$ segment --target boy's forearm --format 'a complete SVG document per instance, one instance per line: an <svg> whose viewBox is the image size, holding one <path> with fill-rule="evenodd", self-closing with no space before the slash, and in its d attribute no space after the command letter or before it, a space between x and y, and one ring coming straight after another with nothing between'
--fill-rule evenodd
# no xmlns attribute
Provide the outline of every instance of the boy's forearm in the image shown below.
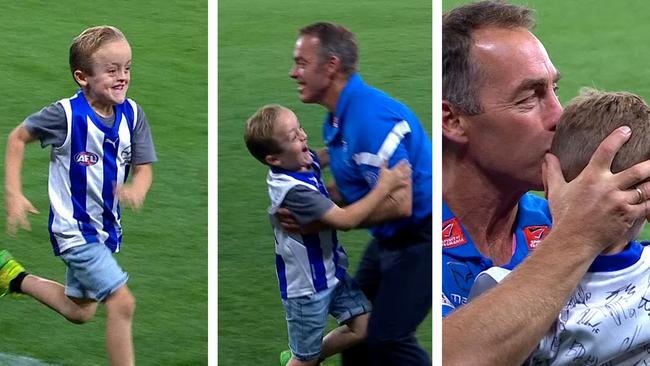
<svg viewBox="0 0 650 366"><path fill-rule="evenodd" d="M382 185L376 185L366 196L352 204L342 208L335 205L326 215L323 220L334 228L342 230L348 230L357 227L388 198L391 192Z"/></svg>
<svg viewBox="0 0 650 366"><path fill-rule="evenodd" d="M131 187L139 192L142 196L146 196L151 185L153 180L153 174L152 163L140 165L135 165L133 169L133 176L131 182Z"/></svg>

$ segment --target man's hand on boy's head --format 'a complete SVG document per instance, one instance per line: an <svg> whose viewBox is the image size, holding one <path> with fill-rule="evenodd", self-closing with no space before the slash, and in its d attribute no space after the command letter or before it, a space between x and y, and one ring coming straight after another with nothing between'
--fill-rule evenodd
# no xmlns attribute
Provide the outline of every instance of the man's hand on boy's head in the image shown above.
<svg viewBox="0 0 650 366"><path fill-rule="evenodd" d="M16 195L6 195L6 210L7 216L6 220L7 226L7 233L11 236L15 236L19 228L29 231L32 229L28 217L28 213L36 214L40 213L25 196L21 194Z"/></svg>
<svg viewBox="0 0 650 366"><path fill-rule="evenodd" d="M552 154L546 155L542 170L545 189L554 223L554 231L563 230L565 236L574 235L598 253L627 233L637 220L647 215L648 186L642 182L650 175L650 161L645 161L618 173L611 173L611 164L618 150L630 137L629 127L620 127L610 134L597 148L585 169L571 182L566 182L563 176L559 160ZM598 223L599 230L585 229L585 223ZM640 194L635 188L641 189Z"/></svg>

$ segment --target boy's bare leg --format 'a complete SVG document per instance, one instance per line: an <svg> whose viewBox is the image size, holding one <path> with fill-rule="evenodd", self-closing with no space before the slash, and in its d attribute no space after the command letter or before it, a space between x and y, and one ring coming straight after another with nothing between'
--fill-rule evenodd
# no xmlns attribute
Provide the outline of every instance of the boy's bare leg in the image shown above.
<svg viewBox="0 0 650 366"><path fill-rule="evenodd" d="M340 352L364 340L367 336L367 329L370 313L366 313L353 318L346 324L338 327L329 332L323 339L320 358L324 359L332 355Z"/></svg>
<svg viewBox="0 0 650 366"><path fill-rule="evenodd" d="M65 295L64 290L64 286L54 281L48 280L34 275L28 274L23 280L20 286L21 292L30 296L62 315L68 320L74 323L80 324L89 321L94 315L96 311L97 305L95 301L87 299L73 299Z"/></svg>
<svg viewBox="0 0 650 366"><path fill-rule="evenodd" d="M132 321L135 309L135 299L125 284L109 296L105 302L107 310L107 320L106 339L108 356L112 366L131 366L135 364L132 336Z"/></svg>

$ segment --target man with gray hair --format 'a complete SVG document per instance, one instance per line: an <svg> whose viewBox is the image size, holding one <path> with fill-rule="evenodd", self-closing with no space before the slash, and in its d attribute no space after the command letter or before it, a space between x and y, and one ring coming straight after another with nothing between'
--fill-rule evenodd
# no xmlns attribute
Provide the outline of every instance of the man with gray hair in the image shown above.
<svg viewBox="0 0 650 366"><path fill-rule="evenodd" d="M443 168L442 264L443 356L445 365L475 364L490 365L521 364L546 332L596 256L608 245L623 235L636 220L646 215L646 197L650 197L650 184L636 185L650 177L650 162L646 161L616 174L611 173L610 166L615 153L631 134L628 127L618 128L602 142L581 174L568 184L564 179L557 158L548 153L562 108L556 95L559 74L540 41L530 32L534 25L531 9L498 1L484 1L453 9L443 15L443 93L442 108ZM502 283L466 305L468 292L477 274L494 265L517 269ZM545 188L552 205L549 209L547 201L526 192ZM583 228L586 222L598 223L588 229Z"/></svg>
<svg viewBox="0 0 650 366"><path fill-rule="evenodd" d="M365 83L357 72L358 57L357 44L353 33L341 25L319 22L302 28L294 48L294 65L289 75L297 82L299 97L303 102L320 104L328 110L323 127L325 144L329 155L330 167L343 200L349 203L355 202L366 195L376 183L378 170L385 161L390 168L401 160L409 161L413 172L411 182L384 202L361 226L368 227L373 238L363 256L355 278L374 307L369 320L367 342L368 350L362 357L353 359L349 354L344 354L343 362L347 365L430 365L429 355L419 345L415 337L415 329L425 318L431 307L431 274L432 152L430 138L413 112L405 105Z"/></svg>

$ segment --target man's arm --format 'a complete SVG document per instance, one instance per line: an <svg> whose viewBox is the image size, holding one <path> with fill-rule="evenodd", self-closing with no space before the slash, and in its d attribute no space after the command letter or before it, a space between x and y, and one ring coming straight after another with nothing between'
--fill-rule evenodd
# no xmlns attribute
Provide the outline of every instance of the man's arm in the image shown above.
<svg viewBox="0 0 650 366"><path fill-rule="evenodd" d="M412 213L412 180L409 179L408 183L402 187L394 191L384 200L376 208L360 225L363 227L370 227L388 221L410 217Z"/></svg>
<svg viewBox="0 0 650 366"><path fill-rule="evenodd" d="M152 163L147 164L137 165L133 166L133 176L130 183L116 188L116 194L121 202L124 203L130 207L137 210L141 208L144 202L144 200L152 183L153 177Z"/></svg>
<svg viewBox="0 0 650 366"><path fill-rule="evenodd" d="M27 144L36 140L36 136L30 133L21 123L9 134L6 151L5 162L5 201L7 217L7 232L12 236L16 234L18 226L26 230L30 230L30 224L26 213L38 213L38 211L24 195L22 189L22 185L21 174L25 148Z"/></svg>
<svg viewBox="0 0 650 366"><path fill-rule="evenodd" d="M517 365L523 362L549 328L595 257L607 246L624 234L635 221L645 216L647 201L636 205L637 193L630 188L650 177L650 160L617 174L611 174L610 167L614 156L620 147L629 137L629 129L619 128L603 141L582 173L570 183L565 183L557 158L549 154L544 164L545 185L555 223L551 232L528 258L521 264L500 284L442 320L443 342L443 361L445 365ZM645 191L645 197L650 197L650 186L646 184L639 187ZM594 222L598 225L584 227L586 222Z"/></svg>
<svg viewBox="0 0 650 366"><path fill-rule="evenodd" d="M381 205L391 194L396 189L403 190L406 185L410 186L410 180L411 171L410 167L406 161L401 161L393 169L387 169L382 166L378 183L375 186L366 196L352 204L343 208L333 204L331 209L327 211L320 221L336 229L345 230L349 230L358 226L361 222L378 209Z"/></svg>
<svg viewBox="0 0 650 366"><path fill-rule="evenodd" d="M320 163L321 168L323 168L329 166L329 155L327 147L316 150L316 154Z"/></svg>

